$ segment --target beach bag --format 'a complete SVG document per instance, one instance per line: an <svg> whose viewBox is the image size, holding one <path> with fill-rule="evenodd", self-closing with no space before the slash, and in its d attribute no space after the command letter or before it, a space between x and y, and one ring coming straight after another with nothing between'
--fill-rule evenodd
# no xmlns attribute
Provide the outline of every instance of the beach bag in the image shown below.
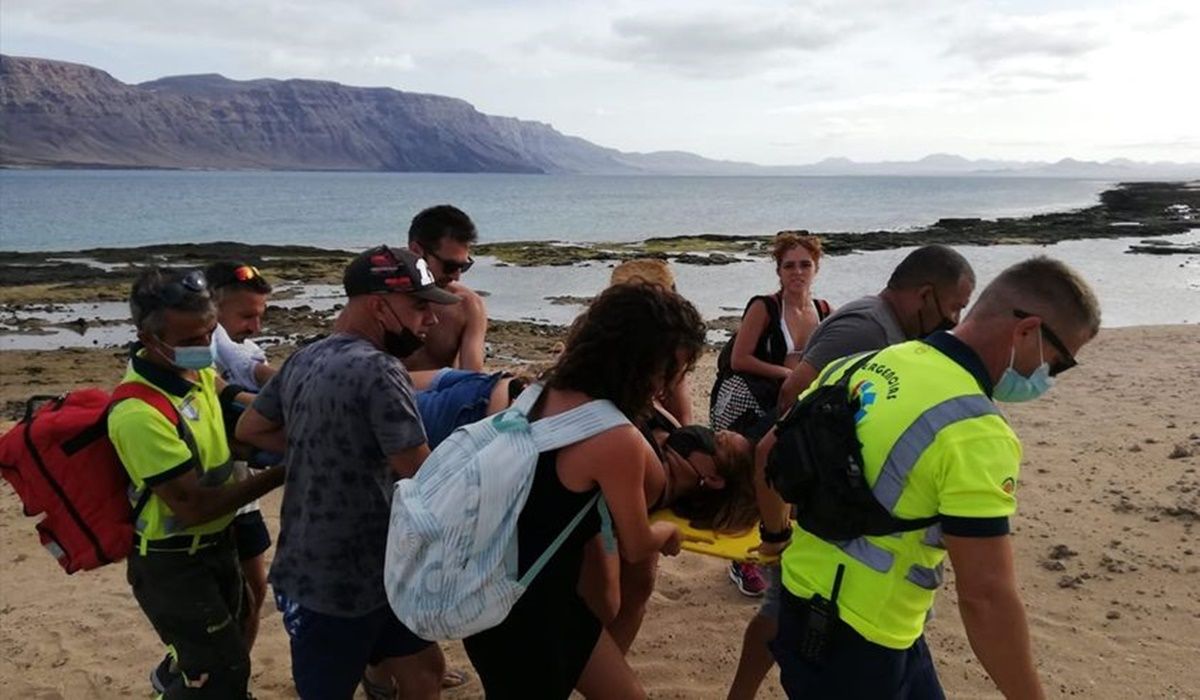
<svg viewBox="0 0 1200 700"><path fill-rule="evenodd" d="M938 516L910 520L896 517L880 504L866 480L856 418L861 406L860 397L850 395L849 378L874 357L875 353L868 353L854 361L835 383L819 386L804 395L776 425L777 441L769 454L765 472L767 482L787 502L793 505L795 518L801 527L817 537L834 542L849 541L865 535L877 536L925 528L938 521Z"/></svg>
<svg viewBox="0 0 1200 700"><path fill-rule="evenodd" d="M542 392L541 384L531 384L510 408L483 420L457 428L426 459L413 478L398 480L393 496L386 550L384 581L389 603L402 623L417 636L429 640L457 640L501 624L525 590L592 508L599 509L604 535L611 539L611 523L605 502L597 492L523 575L517 577L517 523L531 488L539 454L566 446L628 423L628 419L608 400L595 400L564 413L530 422L528 416Z"/></svg>
<svg viewBox="0 0 1200 700"><path fill-rule="evenodd" d="M58 397L36 396L27 401L24 418L0 438L0 473L12 486L23 505L25 516L46 515L36 526L41 542L68 574L92 569L124 559L132 550L135 520L152 491L145 488L137 505L131 508L129 501L130 479L107 435L107 415L111 407L121 400L135 398L153 406L176 427L190 446L194 445L174 406L166 396L145 384L131 382L118 385L111 395L99 388L80 389Z"/></svg>

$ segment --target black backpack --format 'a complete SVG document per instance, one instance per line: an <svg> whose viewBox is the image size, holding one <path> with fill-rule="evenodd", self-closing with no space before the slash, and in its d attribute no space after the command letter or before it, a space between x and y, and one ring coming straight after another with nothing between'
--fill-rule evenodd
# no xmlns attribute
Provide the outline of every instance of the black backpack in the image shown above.
<svg viewBox="0 0 1200 700"><path fill-rule="evenodd" d="M850 377L869 362L876 353L870 353L854 361L837 382L816 388L795 404L776 425L777 442L769 454L765 472L767 481L785 501L795 506L795 514L798 524L812 534L829 541L848 541L864 535L882 535L924 528L938 521L938 516L909 520L895 517L878 502L865 478L861 448L856 431L856 416L861 406L858 398L849 398Z"/></svg>

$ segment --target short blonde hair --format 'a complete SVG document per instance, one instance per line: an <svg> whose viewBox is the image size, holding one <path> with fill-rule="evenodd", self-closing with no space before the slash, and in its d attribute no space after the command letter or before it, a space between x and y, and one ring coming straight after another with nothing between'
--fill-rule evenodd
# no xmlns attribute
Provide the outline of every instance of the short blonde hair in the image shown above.
<svg viewBox="0 0 1200 700"><path fill-rule="evenodd" d="M668 263L664 260L653 258L640 258L622 262L613 269L609 286L634 282L640 282L662 286L665 289L673 291L676 289L676 281Z"/></svg>
<svg viewBox="0 0 1200 700"><path fill-rule="evenodd" d="M1062 261L1043 255L1039 255L1013 265L1001 272L982 292L971 314L984 318L994 315L1008 315L1013 308L1019 307L1026 312L1051 318L1057 327L1082 330L1089 338L1095 337L1101 325L1101 311L1099 302L1090 285L1073 269Z"/></svg>

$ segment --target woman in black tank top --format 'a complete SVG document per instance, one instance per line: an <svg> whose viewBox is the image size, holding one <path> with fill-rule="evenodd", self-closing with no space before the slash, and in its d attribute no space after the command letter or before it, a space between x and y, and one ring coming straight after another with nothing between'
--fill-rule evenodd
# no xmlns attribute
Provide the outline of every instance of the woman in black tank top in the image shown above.
<svg viewBox="0 0 1200 700"><path fill-rule="evenodd" d="M748 302L738 330L723 349L718 359L718 372L710 397L710 421L714 428L731 429L744 434L775 406L781 384L799 360L811 331L833 310L828 301L811 297L811 286L819 268L821 247L819 238L784 232L776 237L773 252L780 289L775 294L755 296Z"/></svg>
<svg viewBox="0 0 1200 700"><path fill-rule="evenodd" d="M568 537L500 625L463 640L489 698L566 698L576 688L586 697L630 697L644 694L621 652L578 593L583 550L601 529L600 514L592 511ZM533 414L534 419L559 414L594 399L607 399L634 422L649 412L653 396L690 369L703 349L705 328L696 308L676 294L652 285L622 284L602 292L572 326L563 353L545 378L545 391ZM671 555L679 552L679 532L673 525L648 522L644 480L646 467L658 460L636 428L628 424L540 456L531 491L518 520L518 568L525 571L599 489L611 513L622 559L638 562L659 551Z"/></svg>

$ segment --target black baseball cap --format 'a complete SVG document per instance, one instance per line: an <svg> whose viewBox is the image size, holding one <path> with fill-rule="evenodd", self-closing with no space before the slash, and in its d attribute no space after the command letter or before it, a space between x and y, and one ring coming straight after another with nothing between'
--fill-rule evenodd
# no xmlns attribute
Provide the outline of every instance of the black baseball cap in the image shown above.
<svg viewBox="0 0 1200 700"><path fill-rule="evenodd" d="M343 277L343 284L347 295L352 297L364 294L395 293L405 293L439 304L454 304L460 301L459 297L438 287L425 261L408 249L393 249L381 244L356 256L346 268Z"/></svg>

